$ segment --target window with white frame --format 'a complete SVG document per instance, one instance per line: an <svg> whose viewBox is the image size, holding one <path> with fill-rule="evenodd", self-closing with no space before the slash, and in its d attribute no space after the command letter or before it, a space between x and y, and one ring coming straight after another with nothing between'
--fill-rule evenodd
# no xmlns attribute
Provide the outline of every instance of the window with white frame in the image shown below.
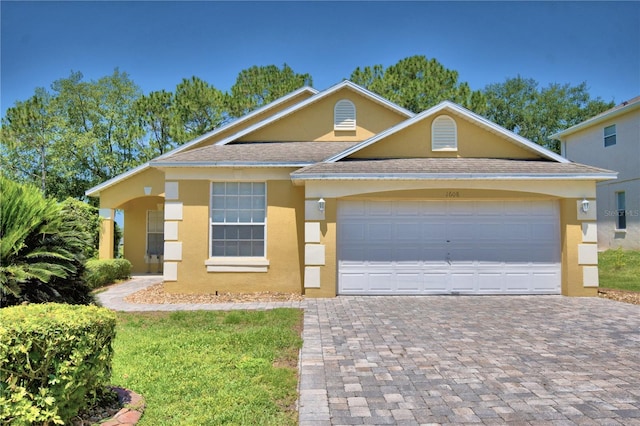
<svg viewBox="0 0 640 426"><path fill-rule="evenodd" d="M624 191L620 192L616 192L616 206L617 212L616 225L616 229L621 230L626 230L626 196Z"/></svg>
<svg viewBox="0 0 640 426"><path fill-rule="evenodd" d="M148 210L147 213L147 251L146 249L147 256L159 256L163 255L164 247L164 211L160 210Z"/></svg>
<svg viewBox="0 0 640 426"><path fill-rule="evenodd" d="M615 125L611 125L604 128L604 147L607 147L612 146L616 144L616 125L614 124Z"/></svg>
<svg viewBox="0 0 640 426"><path fill-rule="evenodd" d="M211 240L210 253L211 257L265 257L266 209L266 184L262 182L213 182L211 186Z"/></svg>
<svg viewBox="0 0 640 426"><path fill-rule="evenodd" d="M432 126L432 151L457 151L457 127L454 119L446 115L441 115L434 119Z"/></svg>
<svg viewBox="0 0 640 426"><path fill-rule="evenodd" d="M337 102L334 107L334 130L339 131L349 131L356 130L356 109L354 103L348 100L344 99Z"/></svg>

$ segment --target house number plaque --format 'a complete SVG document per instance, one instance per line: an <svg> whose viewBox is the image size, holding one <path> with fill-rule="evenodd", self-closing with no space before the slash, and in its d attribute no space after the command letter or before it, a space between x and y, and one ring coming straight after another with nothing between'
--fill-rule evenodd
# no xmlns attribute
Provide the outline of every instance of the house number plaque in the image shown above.
<svg viewBox="0 0 640 426"><path fill-rule="evenodd" d="M445 194L445 198L460 198L460 195L459 191L446 191Z"/></svg>

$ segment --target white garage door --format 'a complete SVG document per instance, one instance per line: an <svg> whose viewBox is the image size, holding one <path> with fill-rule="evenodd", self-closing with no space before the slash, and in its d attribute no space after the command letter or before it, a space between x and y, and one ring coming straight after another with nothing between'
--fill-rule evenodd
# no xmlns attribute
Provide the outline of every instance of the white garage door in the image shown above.
<svg viewBox="0 0 640 426"><path fill-rule="evenodd" d="M338 293L346 294L559 294L561 279L559 224L559 207L555 201L345 201L338 204Z"/></svg>

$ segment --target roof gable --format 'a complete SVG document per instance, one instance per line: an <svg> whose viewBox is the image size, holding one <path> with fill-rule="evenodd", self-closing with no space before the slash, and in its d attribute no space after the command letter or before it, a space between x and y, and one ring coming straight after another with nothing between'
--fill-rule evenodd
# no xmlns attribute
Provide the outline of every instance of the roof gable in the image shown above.
<svg viewBox="0 0 640 426"><path fill-rule="evenodd" d="M152 161L164 158L192 149L212 143L211 140L217 138L222 138L227 134L236 132L251 125L256 121L263 119L270 114L272 115L280 111L284 107L286 110L290 103L300 102L319 93L316 89L309 87L302 87L292 92L237 119L192 140L164 154L157 157ZM149 168L151 162L146 162L98 185L85 191L86 196L97 196L101 190L116 184Z"/></svg>
<svg viewBox="0 0 640 426"><path fill-rule="evenodd" d="M531 159L540 158L560 162L568 162L568 160L450 101L445 101L372 137L351 148L328 159L327 162L334 162L349 158L374 158L382 155L388 157L396 156L399 158L428 157L514 158ZM458 150L443 152L433 151L431 145L431 123L437 116L446 115L454 118L459 124L459 128L468 132L472 127L481 131L475 135L485 135L480 138L490 142L485 145L483 141L467 140L460 140ZM382 147L386 141L397 142L396 146ZM418 134L423 135L421 141L415 142L419 138ZM379 144L380 148L374 146Z"/></svg>
<svg viewBox="0 0 640 426"><path fill-rule="evenodd" d="M245 142L259 140L281 140L306 140L313 139L295 132L295 127L302 127L298 121L303 120L305 125L311 124L318 121L316 117L312 122L307 115L314 115L308 112L315 106L324 102L331 102L331 108L325 108L331 115L328 124L333 132L333 122L334 103L341 98L341 94L351 93L352 101L356 102L356 110L366 104L375 105L391 112L396 118L387 120L389 126L379 123L376 132L407 118L414 117L413 113L349 81L346 80L329 88L258 123L217 142L218 146L239 141ZM347 133L336 135L332 138L324 137L328 140L354 140L354 136ZM282 132L279 121L290 119L298 122L287 128L287 132ZM356 111L356 121L367 115L360 114ZM317 136L318 131L310 133ZM373 134L373 130L368 133Z"/></svg>
<svg viewBox="0 0 640 426"><path fill-rule="evenodd" d="M551 135L551 138L556 139L563 140L570 135L577 132L599 124L603 122L626 114L636 110L640 109L640 96L637 97L625 102L584 121L557 133Z"/></svg>

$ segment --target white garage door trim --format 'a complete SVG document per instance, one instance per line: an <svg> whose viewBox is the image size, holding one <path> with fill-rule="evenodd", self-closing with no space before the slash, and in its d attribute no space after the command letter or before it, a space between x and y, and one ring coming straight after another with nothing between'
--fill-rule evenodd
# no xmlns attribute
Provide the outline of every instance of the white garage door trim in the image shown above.
<svg viewBox="0 0 640 426"><path fill-rule="evenodd" d="M559 217L559 204L553 200L535 201L340 201L338 208L338 294L389 294L559 294L561 281Z"/></svg>

